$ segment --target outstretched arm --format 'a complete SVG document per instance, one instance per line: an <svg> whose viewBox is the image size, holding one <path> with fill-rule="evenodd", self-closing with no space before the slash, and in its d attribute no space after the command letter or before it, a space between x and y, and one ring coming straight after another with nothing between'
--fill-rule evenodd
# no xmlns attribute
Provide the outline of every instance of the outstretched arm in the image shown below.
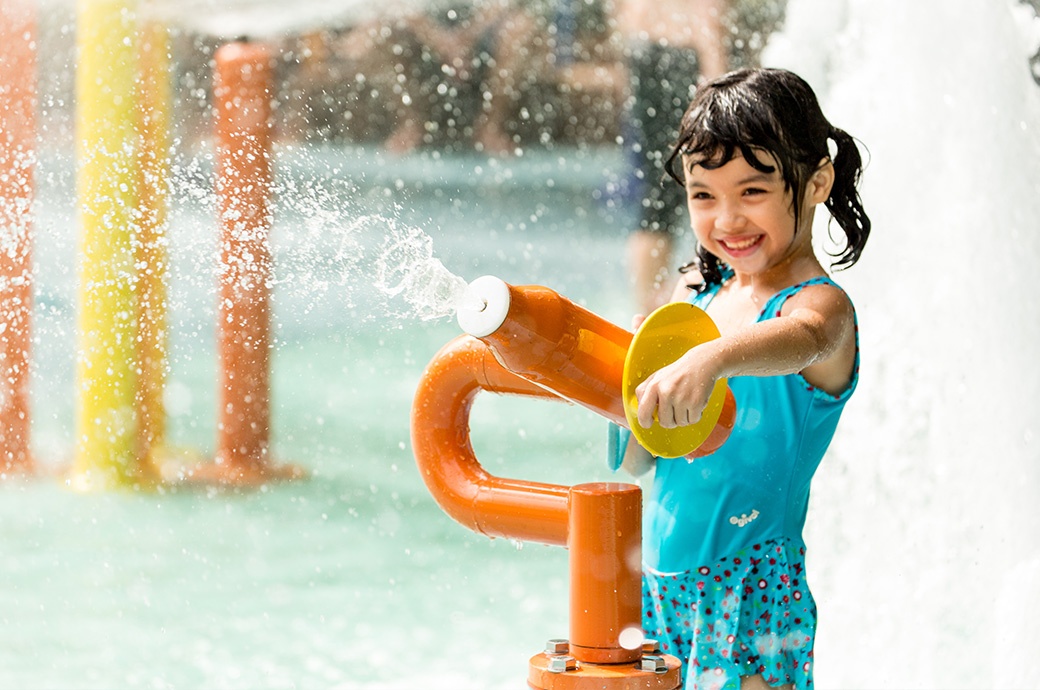
<svg viewBox="0 0 1040 690"><path fill-rule="evenodd" d="M698 421L717 379L735 376L773 376L801 372L809 383L831 393L841 393L851 381L855 357L854 315L852 306L843 292L830 285L813 285L802 290L785 304L781 316L752 324L692 349L675 362L654 373L637 388L639 424L649 428L655 413L663 429L688 425Z"/></svg>

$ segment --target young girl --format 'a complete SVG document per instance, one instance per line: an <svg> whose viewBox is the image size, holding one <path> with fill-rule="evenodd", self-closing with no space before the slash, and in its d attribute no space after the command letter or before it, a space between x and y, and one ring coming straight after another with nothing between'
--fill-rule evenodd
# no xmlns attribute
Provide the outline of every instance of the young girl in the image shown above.
<svg viewBox="0 0 1040 690"><path fill-rule="evenodd" d="M644 381L637 390L639 424L649 428L655 415L665 429L697 422L717 378L727 378L737 403L737 420L723 448L699 459L652 459L645 451L627 453L624 468L637 477L657 464L644 509L644 629L665 651L685 660L686 689L811 688L816 609L805 575L805 547L802 536L811 479L832 437L841 411L856 386L859 357L856 318L850 299L827 275L813 251L811 232L816 205L824 204L848 240L833 266L843 268L858 261L871 227L856 190L863 163L852 137L828 123L809 84L786 70L760 69L734 71L701 86L681 122L679 139L669 162L669 171L685 188L698 251L676 289L675 300L686 299L706 310L718 326L722 337L694 348Z"/></svg>

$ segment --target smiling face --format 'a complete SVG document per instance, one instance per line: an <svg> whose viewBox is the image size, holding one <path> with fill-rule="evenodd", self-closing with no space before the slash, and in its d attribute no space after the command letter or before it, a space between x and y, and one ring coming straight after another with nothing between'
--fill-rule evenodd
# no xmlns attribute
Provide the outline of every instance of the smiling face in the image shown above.
<svg viewBox="0 0 1040 690"><path fill-rule="evenodd" d="M814 194L816 187L810 182L798 221L800 228L795 232L795 217L792 192L786 188L777 161L767 152L755 150L759 166L753 166L739 153L717 168L710 169L684 158L686 185L692 228L701 246L739 273L760 274L799 257L814 256L811 241L812 207L817 203Z"/></svg>

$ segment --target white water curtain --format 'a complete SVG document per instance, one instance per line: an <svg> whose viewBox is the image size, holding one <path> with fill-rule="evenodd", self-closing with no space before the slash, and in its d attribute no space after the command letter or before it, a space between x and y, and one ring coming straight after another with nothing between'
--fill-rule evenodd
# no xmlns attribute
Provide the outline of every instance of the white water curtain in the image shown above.
<svg viewBox="0 0 1040 690"><path fill-rule="evenodd" d="M816 679L821 688L1034 688L1040 673L1034 622L1040 611L1040 299L1035 288L1040 262L1040 89L1029 75L1028 58L1037 48L1025 39L1032 11L1010 0L790 0L787 25L766 50L765 64L794 68L813 83L832 122L863 141L870 155L862 196L875 228L859 265L835 277L854 295L860 318L863 352L861 389L848 407L831 452L818 475L807 532L812 561L809 574L820 608Z"/></svg>

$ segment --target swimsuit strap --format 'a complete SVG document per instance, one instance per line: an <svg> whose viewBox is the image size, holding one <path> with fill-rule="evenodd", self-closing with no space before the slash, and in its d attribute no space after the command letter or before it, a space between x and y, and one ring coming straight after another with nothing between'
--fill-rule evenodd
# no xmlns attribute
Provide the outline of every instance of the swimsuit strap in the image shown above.
<svg viewBox="0 0 1040 690"><path fill-rule="evenodd" d="M760 312L759 321L764 316L768 315L772 317L779 316L783 304L791 297L806 287L821 284L830 285L844 292L841 287L828 276L818 276L780 290L770 298ZM692 292L687 301L706 310L708 304L715 296L724 284L734 273L727 267L723 273L723 278L721 282L708 285L700 292Z"/></svg>
<svg viewBox="0 0 1040 690"><path fill-rule="evenodd" d="M779 291L770 298L760 312L760 320L764 317L768 318L779 317L783 306L786 301L806 287L814 285L829 285L843 291L829 276L818 276L783 289Z"/></svg>

